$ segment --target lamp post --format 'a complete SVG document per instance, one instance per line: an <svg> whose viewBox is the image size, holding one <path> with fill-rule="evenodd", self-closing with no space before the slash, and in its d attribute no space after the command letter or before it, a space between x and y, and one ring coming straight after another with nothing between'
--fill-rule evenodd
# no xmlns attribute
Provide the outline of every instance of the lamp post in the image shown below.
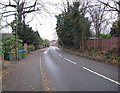
<svg viewBox="0 0 120 93"><path fill-rule="evenodd" d="M18 60L18 43L17 39L18 33L18 17L16 12L15 16L16 24L16 33L15 31L16 39L16 60Z"/></svg>

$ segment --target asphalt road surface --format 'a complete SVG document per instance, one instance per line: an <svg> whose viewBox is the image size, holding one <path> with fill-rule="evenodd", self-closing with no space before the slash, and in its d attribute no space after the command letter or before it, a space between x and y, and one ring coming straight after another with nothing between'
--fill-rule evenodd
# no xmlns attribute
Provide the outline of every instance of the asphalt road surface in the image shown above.
<svg viewBox="0 0 120 93"><path fill-rule="evenodd" d="M98 62L81 57L79 57L61 50L62 49L60 49L56 47L50 47L45 51L40 59L40 63L42 67L44 73L46 73L46 77L48 82L48 87L52 89L52 91L118 91L120 88L119 89L120 83L118 79L120 78L118 78L120 74L118 72L118 67L111 66L103 63Z"/></svg>
<svg viewBox="0 0 120 93"><path fill-rule="evenodd" d="M2 87L3 91L42 91L46 90L59 91L118 91L119 89L120 83L118 79L119 75L120 75L118 72L118 67L111 66L109 65L94 61L68 53L56 47L52 47L42 50L38 50L31 53L26 56L27 57L17 62L14 62L14 64L12 64L12 70L8 76L4 79L2 83L3 83Z"/></svg>
<svg viewBox="0 0 120 93"><path fill-rule="evenodd" d="M40 68L40 58L41 52L44 50L38 50L36 51L35 51L27 55L26 58L23 59L13 63L12 66L12 70L7 77L3 80L2 84L3 88L2 87L3 91L43 91L44 89L44 87L41 73Z"/></svg>

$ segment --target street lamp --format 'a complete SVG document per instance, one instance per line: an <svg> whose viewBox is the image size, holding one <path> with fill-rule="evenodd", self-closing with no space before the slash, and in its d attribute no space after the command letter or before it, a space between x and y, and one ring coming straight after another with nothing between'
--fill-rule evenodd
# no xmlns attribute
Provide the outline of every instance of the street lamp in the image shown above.
<svg viewBox="0 0 120 93"><path fill-rule="evenodd" d="M18 33L18 17L16 12L15 14L15 18L16 22L15 27L16 25L16 33L15 31L16 37L16 60L18 60L18 43L17 39Z"/></svg>

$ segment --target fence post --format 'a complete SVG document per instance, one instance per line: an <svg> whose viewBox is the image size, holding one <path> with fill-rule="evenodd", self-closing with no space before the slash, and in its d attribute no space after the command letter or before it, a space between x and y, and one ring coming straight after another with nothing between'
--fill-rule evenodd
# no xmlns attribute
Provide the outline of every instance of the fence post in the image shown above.
<svg viewBox="0 0 120 93"><path fill-rule="evenodd" d="M101 50L103 50L103 39L101 39Z"/></svg>

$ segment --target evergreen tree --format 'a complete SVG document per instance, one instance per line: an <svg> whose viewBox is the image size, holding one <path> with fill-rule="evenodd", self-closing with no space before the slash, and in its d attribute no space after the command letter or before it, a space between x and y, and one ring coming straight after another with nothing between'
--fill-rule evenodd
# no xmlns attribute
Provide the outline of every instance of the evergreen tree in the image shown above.
<svg viewBox="0 0 120 93"><path fill-rule="evenodd" d="M115 21L112 26L111 31L110 33L111 37L119 37L120 35L120 21Z"/></svg>
<svg viewBox="0 0 120 93"><path fill-rule="evenodd" d="M68 4L67 6L67 10L66 10L57 16L56 15L57 21L57 25L56 29L59 39L60 46L61 45L68 47L73 47L77 49L79 49L83 47L84 47L84 40L87 39L85 38L90 36L90 24L91 24L89 20L87 20L89 19L85 17L85 13L83 12L82 11L83 7L80 9L79 10L80 4L79 2L74 2L73 5L69 5L69 3L66 4Z"/></svg>

